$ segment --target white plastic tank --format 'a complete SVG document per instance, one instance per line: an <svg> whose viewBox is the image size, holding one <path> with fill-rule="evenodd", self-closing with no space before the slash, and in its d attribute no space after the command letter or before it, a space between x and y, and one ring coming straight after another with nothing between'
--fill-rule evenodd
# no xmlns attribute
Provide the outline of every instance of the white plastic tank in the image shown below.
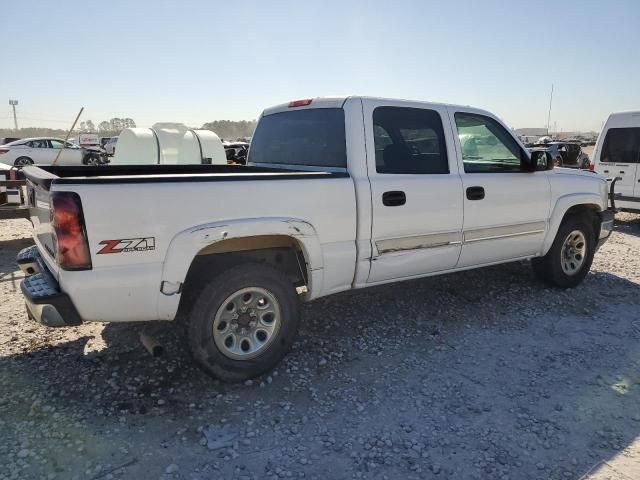
<svg viewBox="0 0 640 480"><path fill-rule="evenodd" d="M178 158L178 163L184 164L199 163L196 159L202 159L202 163L219 164L227 164L226 156L223 144L219 137L213 132L209 130L189 130L183 135L182 144Z"/></svg>
<svg viewBox="0 0 640 480"><path fill-rule="evenodd" d="M177 164L181 149L183 145L183 138L188 129L184 124L176 123L157 123L151 126L157 137L160 148L160 164ZM184 163L202 163L194 157L193 161Z"/></svg>
<svg viewBox="0 0 640 480"><path fill-rule="evenodd" d="M158 141L155 133L152 129L146 128L125 128L119 135L115 153L110 163L120 165L137 165L158 164L160 158Z"/></svg>
<svg viewBox="0 0 640 480"><path fill-rule="evenodd" d="M207 130L193 130L180 123L156 123L150 128L136 128L124 129L119 136L115 153L111 163L117 165L166 164L226 164L226 157L222 142L215 133Z"/></svg>

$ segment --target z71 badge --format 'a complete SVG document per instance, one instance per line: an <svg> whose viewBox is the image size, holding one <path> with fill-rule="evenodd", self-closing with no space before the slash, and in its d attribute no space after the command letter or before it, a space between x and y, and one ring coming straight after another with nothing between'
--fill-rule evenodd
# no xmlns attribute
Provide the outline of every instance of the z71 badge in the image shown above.
<svg viewBox="0 0 640 480"><path fill-rule="evenodd" d="M149 251L155 249L155 237L146 237L144 238L118 239L114 240L104 240L99 243L99 245L106 245L96 253L100 254L123 253L141 251Z"/></svg>

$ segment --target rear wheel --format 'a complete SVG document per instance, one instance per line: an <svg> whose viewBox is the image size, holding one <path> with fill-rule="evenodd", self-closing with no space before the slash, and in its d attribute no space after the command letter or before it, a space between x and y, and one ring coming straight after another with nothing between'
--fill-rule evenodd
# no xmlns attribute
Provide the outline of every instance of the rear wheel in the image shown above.
<svg viewBox="0 0 640 480"><path fill-rule="evenodd" d="M234 266L222 272L202 288L187 321L187 337L192 354L199 365L208 373L224 381L237 382L254 377L274 367L289 350L297 334L299 319L299 303L294 286L284 273L268 265L255 263L248 263Z"/></svg>
<svg viewBox="0 0 640 480"><path fill-rule="evenodd" d="M14 162L14 166L22 166L33 165L34 163L32 159L28 157L22 156L23 157L18 157Z"/></svg>
<svg viewBox="0 0 640 480"><path fill-rule="evenodd" d="M592 225L585 216L570 216L564 220L548 253L543 257L533 259L532 264L537 277L549 284L563 288L575 287L582 281L589 272L595 251L595 237Z"/></svg>

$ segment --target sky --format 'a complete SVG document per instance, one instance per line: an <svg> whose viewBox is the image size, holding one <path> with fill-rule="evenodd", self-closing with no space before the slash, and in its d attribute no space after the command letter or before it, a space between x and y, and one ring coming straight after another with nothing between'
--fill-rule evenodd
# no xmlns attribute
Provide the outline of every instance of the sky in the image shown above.
<svg viewBox="0 0 640 480"><path fill-rule="evenodd" d="M346 94L382 96L470 105L493 111L513 128L546 126L550 89L555 85L550 128L562 131L599 131L610 112L640 108L640 0L434 1L430 0L218 1L52 1L10 0L2 5L0 28L0 129L14 126L8 99L18 99L18 126L68 128L82 105L86 108L81 119L96 123L115 117L131 117L142 127L162 121L181 122L195 128L212 119L248 120L257 118L263 108L293 99Z"/></svg>

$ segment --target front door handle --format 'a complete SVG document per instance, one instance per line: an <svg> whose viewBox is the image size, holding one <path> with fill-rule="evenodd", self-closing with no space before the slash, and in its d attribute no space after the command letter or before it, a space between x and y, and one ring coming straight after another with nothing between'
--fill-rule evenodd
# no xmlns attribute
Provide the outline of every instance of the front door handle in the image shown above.
<svg viewBox="0 0 640 480"><path fill-rule="evenodd" d="M400 206L406 204L406 196L405 192L401 191L389 191L383 193L382 198L383 205L388 206Z"/></svg>
<svg viewBox="0 0 640 480"><path fill-rule="evenodd" d="M485 198L485 191L483 187L479 186L471 186L473 187L468 187L466 190L466 196L468 200L481 200Z"/></svg>

